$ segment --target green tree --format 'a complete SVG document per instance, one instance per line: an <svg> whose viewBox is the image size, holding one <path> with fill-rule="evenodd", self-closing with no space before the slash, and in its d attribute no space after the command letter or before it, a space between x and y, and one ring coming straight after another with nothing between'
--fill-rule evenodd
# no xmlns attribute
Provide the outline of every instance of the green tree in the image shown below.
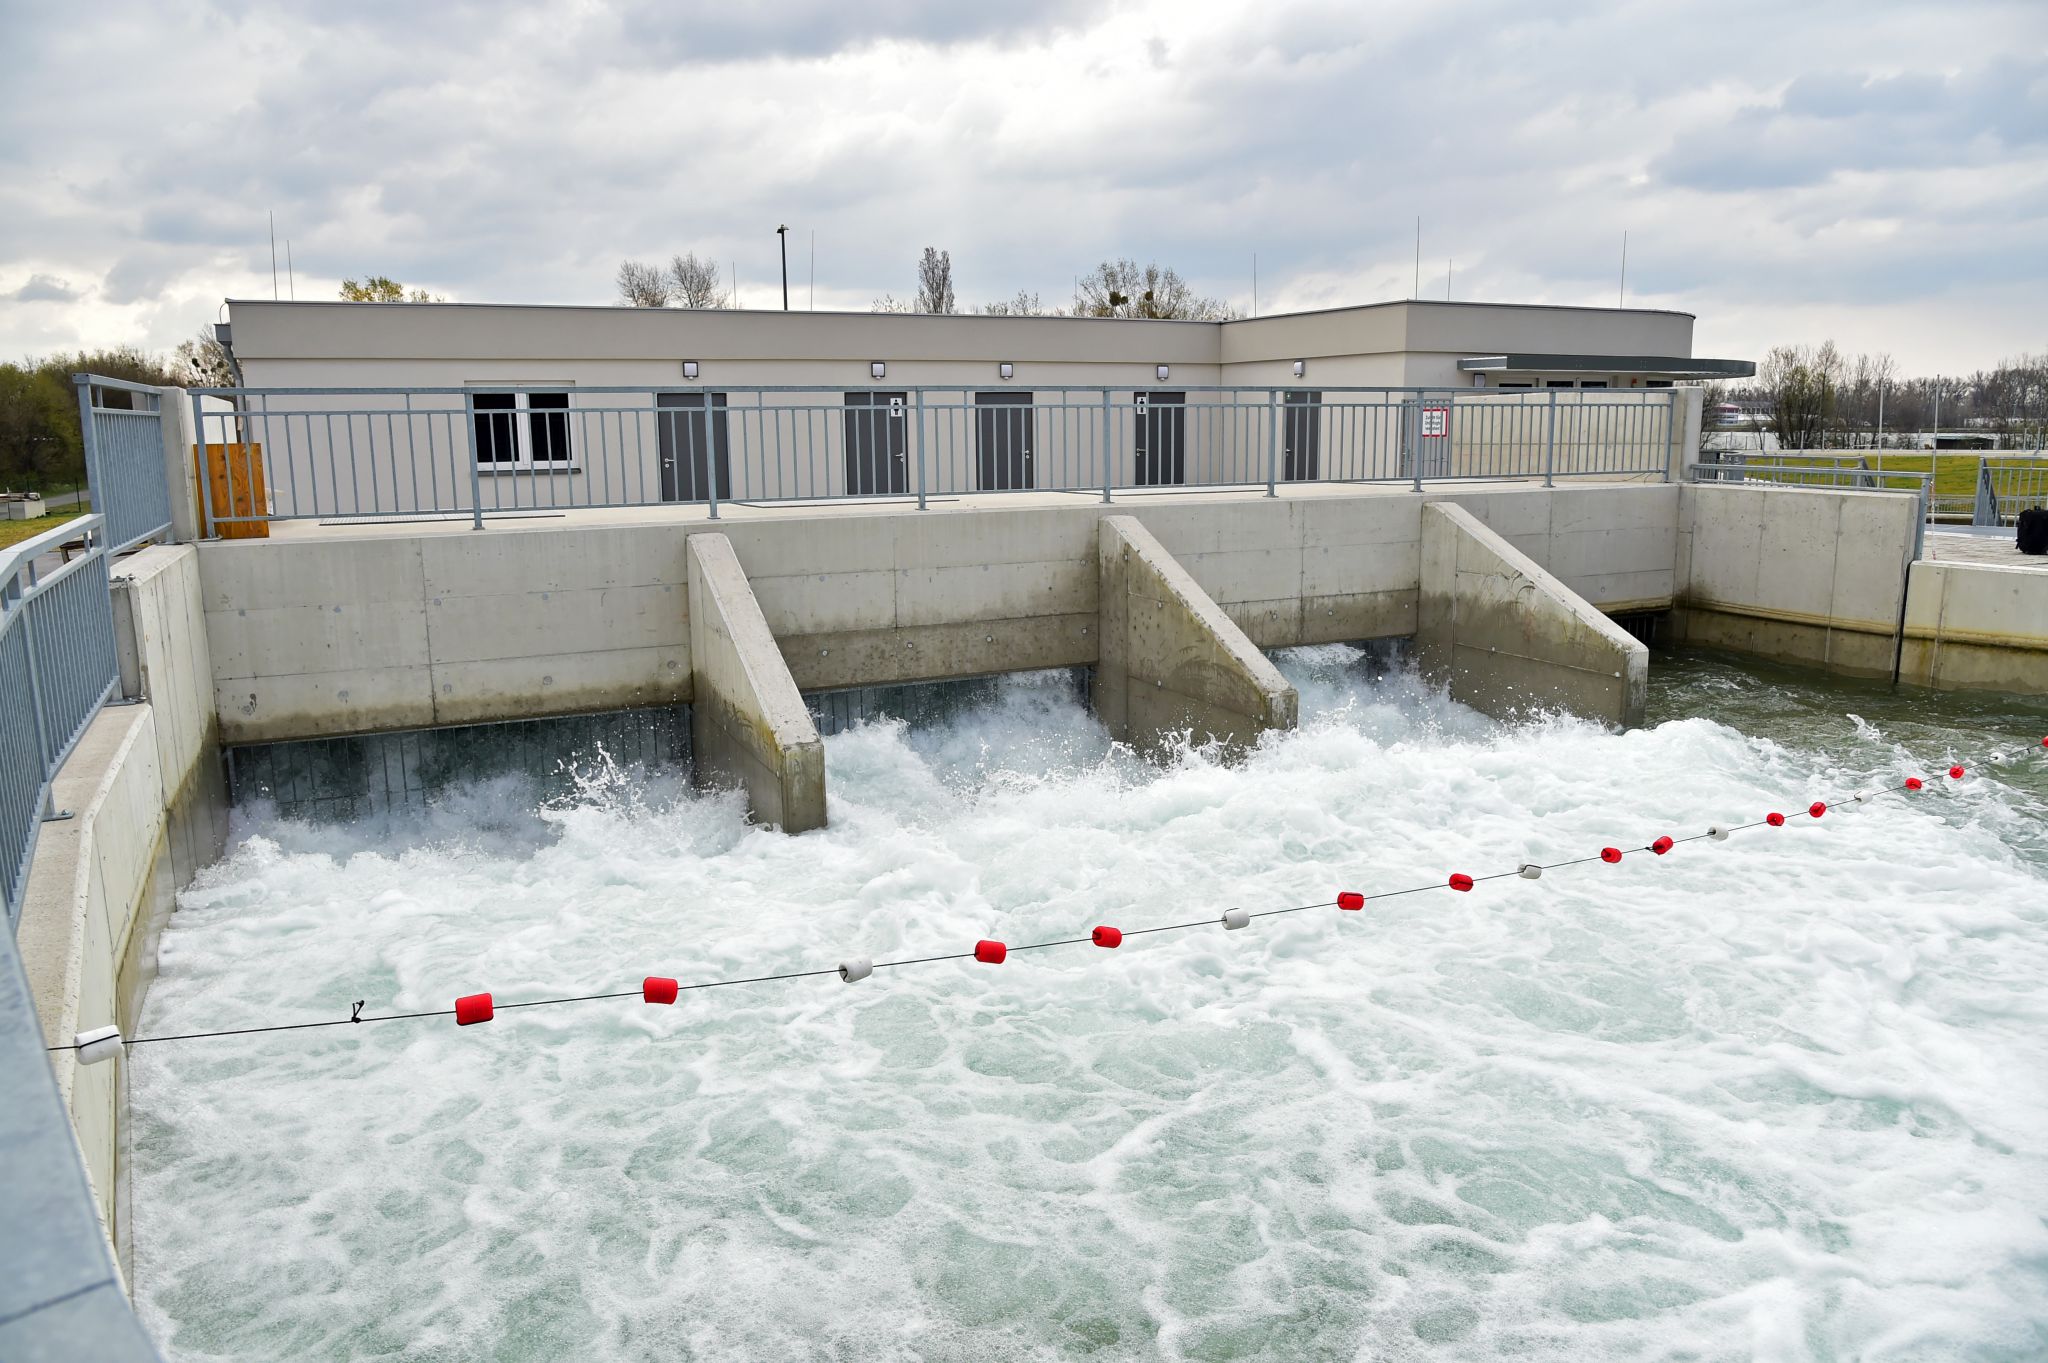
<svg viewBox="0 0 2048 1363"><path fill-rule="evenodd" d="M342 301L391 303L396 302L411 302L418 303L447 301L444 297L428 294L425 290L417 288L408 289L397 281L385 276L373 275L360 282L354 279L344 279L339 290Z"/></svg>
<svg viewBox="0 0 2048 1363"><path fill-rule="evenodd" d="M46 491L73 486L83 480L84 470L74 387L49 365L0 364L0 489Z"/></svg>

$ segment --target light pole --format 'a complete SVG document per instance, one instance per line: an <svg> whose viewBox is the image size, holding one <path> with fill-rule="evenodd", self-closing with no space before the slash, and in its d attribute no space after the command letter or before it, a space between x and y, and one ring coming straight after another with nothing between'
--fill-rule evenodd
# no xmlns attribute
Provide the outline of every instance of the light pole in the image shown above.
<svg viewBox="0 0 2048 1363"><path fill-rule="evenodd" d="M1931 449L1937 453L1939 452L1939 414L1942 391L1941 386L1937 385L1933 389L1933 430L1931 434Z"/></svg>
<svg viewBox="0 0 2048 1363"><path fill-rule="evenodd" d="M779 224L777 231L781 252L783 309L786 313L789 309L787 259L787 236L788 226Z"/></svg>

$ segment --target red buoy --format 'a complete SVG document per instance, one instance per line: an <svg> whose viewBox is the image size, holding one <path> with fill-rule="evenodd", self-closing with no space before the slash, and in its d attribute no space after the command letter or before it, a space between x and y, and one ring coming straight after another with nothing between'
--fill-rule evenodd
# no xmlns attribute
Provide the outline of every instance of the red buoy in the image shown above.
<svg viewBox="0 0 2048 1363"><path fill-rule="evenodd" d="M646 977L643 981L643 1001L653 1004L674 1004L678 996L678 981L672 978L658 977Z"/></svg>
<svg viewBox="0 0 2048 1363"><path fill-rule="evenodd" d="M1362 893L1353 891L1343 891L1338 894L1336 902L1338 907L1342 910L1353 911L1362 909L1366 898Z"/></svg>
<svg viewBox="0 0 2048 1363"><path fill-rule="evenodd" d="M2043 748L2048 748L2048 736L2044 736L2040 743Z"/></svg>
<svg viewBox="0 0 2048 1363"><path fill-rule="evenodd" d="M456 1021L458 1026L466 1026L491 1021L494 1015L493 1001L491 993L481 993L460 997L455 1002Z"/></svg>
<svg viewBox="0 0 2048 1363"><path fill-rule="evenodd" d="M984 939L977 942L974 949L974 958L979 962L993 964L1003 963L1007 954L1007 948L1003 942L988 939Z"/></svg>
<svg viewBox="0 0 2048 1363"><path fill-rule="evenodd" d="M1469 891L1473 888L1474 882L1471 876L1463 873L1454 873L1449 878L1448 885L1453 889L1459 891Z"/></svg>
<svg viewBox="0 0 2048 1363"><path fill-rule="evenodd" d="M1828 808L1826 802L1816 801L1809 806L1808 811L1811 817L1818 818L1822 817Z"/></svg>
<svg viewBox="0 0 2048 1363"><path fill-rule="evenodd" d="M1785 821L1785 817L1782 813L1772 812L1766 815L1766 823L1774 827L1779 827L1784 825Z"/></svg>
<svg viewBox="0 0 2048 1363"><path fill-rule="evenodd" d="M1118 928L1107 926L1096 926L1092 932L1092 942L1099 947L1114 948L1120 946L1124 936Z"/></svg>
<svg viewBox="0 0 2048 1363"><path fill-rule="evenodd" d="M1954 765L1949 768L1948 774L1951 779L1961 779L1965 773L1965 769L1960 765Z"/></svg>
<svg viewBox="0 0 2048 1363"><path fill-rule="evenodd" d="M1674 844L1673 839L1668 834L1657 838L1650 846L1650 850L1654 853L1661 856L1669 852Z"/></svg>
<svg viewBox="0 0 2048 1363"><path fill-rule="evenodd" d="M1622 861L1623 855L1619 848L1607 847L1602 849L1600 859L1609 864L1614 864Z"/></svg>
<svg viewBox="0 0 2048 1363"><path fill-rule="evenodd" d="M1915 776L1907 778L1904 784L1907 790L1918 790L1922 789L1924 784L1921 778Z"/></svg>

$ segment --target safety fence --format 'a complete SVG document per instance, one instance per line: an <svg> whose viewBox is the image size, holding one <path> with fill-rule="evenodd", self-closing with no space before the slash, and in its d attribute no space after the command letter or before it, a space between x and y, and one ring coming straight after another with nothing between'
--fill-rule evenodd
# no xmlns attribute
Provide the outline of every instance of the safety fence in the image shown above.
<svg viewBox="0 0 2048 1363"><path fill-rule="evenodd" d="M118 671L109 587L106 518L97 513L76 519L0 552L0 560L0 878L9 925L18 920L28 868L43 822L68 815L51 804L52 782L67 756L116 683Z"/></svg>
<svg viewBox="0 0 2048 1363"><path fill-rule="evenodd" d="M1746 823L1710 825L1706 830L1685 836L1661 835L1638 847L1607 846L1590 855L1546 863L1528 863L1479 875L1457 872L1438 879L1390 890L1340 891L1328 900L1263 910L1230 907L1219 915L1135 928L1096 925L1083 935L1013 945L996 939L981 939L970 949L881 961L856 956L826 967L688 982L669 976L645 976L637 988L504 1002L487 992L459 996L450 1008L365 1015L366 1000L355 1001L346 1017L154 1036L126 1037L112 1024L76 1033L73 1043L45 1048L51 1051L75 1051L81 1063L98 1063L123 1053L128 1046L344 1027L370 1023L452 1017L458 1027L490 1022L500 1012L634 998L653 1005L674 1005L684 993L736 986L757 985L836 976L846 984L860 983L879 971L966 960L998 966L1014 954L1082 945L1114 950L1133 937L1205 929L1242 930L1258 919L1321 909L1356 912L1376 902L1436 891L1470 892L1484 882L1514 878L1536 881L1549 871L1600 863L1612 866L1641 851L1662 857L1684 844L1726 841L1732 834L1764 827L1785 827L1793 816L1774 811ZM1910 775L1897 784L1807 805L1801 814L1814 820L1886 794L1923 791L1927 779ZM1948 779L1963 781L1967 768L1959 764L1947 767ZM1987 764L1995 766L2010 760L2001 754ZM2033 756L2048 752L2047 736Z"/></svg>
<svg viewBox="0 0 2048 1363"><path fill-rule="evenodd" d="M170 529L172 517L160 389L111 378L81 374L74 377L80 410L82 443L95 512L104 515L109 552L118 552L147 539L163 536Z"/></svg>
<svg viewBox="0 0 2048 1363"><path fill-rule="evenodd" d="M2048 459L2022 462L1986 459L1979 461L1977 489L1972 504L1972 524L1980 526L2010 526L2016 524L2020 513L2025 510L2048 508Z"/></svg>
<svg viewBox="0 0 2048 1363"><path fill-rule="evenodd" d="M1751 482L1909 491L1916 483L1926 487L1926 521L1931 525L2012 526L2022 510L2048 506L2048 457L2033 455L2008 456L1823 453L1795 454L1743 454L1705 449L1699 456L1700 480Z"/></svg>
<svg viewBox="0 0 2048 1363"><path fill-rule="evenodd" d="M890 388L878 377L876 387L847 391L792 387L695 388L473 385L435 388L256 388L193 390L192 424L209 462L201 487L207 523L224 528L271 520L467 516L682 503L783 503L865 498L935 499L987 493L1056 492L1100 495L1165 487L1254 488L1301 482L1411 483L1496 478L1670 477L1681 436L1678 391L1166 388Z"/></svg>

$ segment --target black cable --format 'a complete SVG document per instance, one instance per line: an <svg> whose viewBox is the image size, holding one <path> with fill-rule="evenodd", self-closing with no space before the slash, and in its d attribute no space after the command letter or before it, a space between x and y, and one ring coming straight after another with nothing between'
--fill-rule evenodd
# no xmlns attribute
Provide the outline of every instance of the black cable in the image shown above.
<svg viewBox="0 0 2048 1363"><path fill-rule="evenodd" d="M361 1023L404 1020L455 1015L455 1009L361 1016L359 1003L350 1018L122 1039L125 1046L345 1026ZM838 973L838 967L677 985L678 993L722 987L821 977ZM494 1011L643 996L643 990L607 993L494 1004ZM1122 938L1214 926L1219 919L1204 919L1121 931ZM875 970L974 958L974 951L872 963ZM1451 888L1446 881L1365 895L1368 902ZM1824 811L1889 793L1913 789L1904 783L1823 803ZM1006 947L1006 954L1093 942L1093 937L1062 939ZM1247 916L1256 918L1337 906L1339 901L1331 900L1255 912ZM1605 859L1599 855L1537 864L1542 870L1564 869ZM1473 884L1521 875L1519 869L1471 877ZM1767 826L1769 818L1728 827L1730 833ZM1674 845L1714 837L1705 832L1672 839ZM47 1052L80 1050L77 1042L45 1048ZM1633 851L1654 851L1654 846L1646 845Z"/></svg>

